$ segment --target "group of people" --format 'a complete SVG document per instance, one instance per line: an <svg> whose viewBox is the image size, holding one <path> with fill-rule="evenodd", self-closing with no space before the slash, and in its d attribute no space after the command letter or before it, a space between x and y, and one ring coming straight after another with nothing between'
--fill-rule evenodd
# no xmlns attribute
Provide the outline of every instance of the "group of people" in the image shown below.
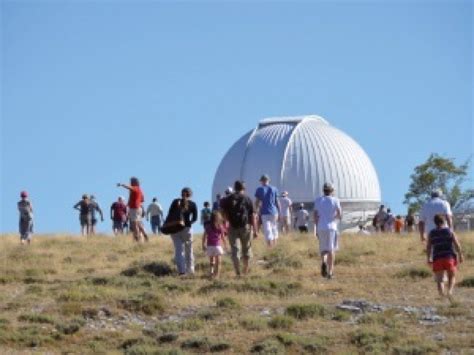
<svg viewBox="0 0 474 355"><path fill-rule="evenodd" d="M271 185L269 176L262 175L259 186L254 193L255 204L247 194L244 181L236 180L232 189L227 189L225 197L219 199L211 206L207 201L201 211L201 222L205 228L201 246L209 258L209 273L212 278L219 277L221 259L229 246L235 273L238 276L248 273L252 254L252 240L257 238L261 228L268 248L275 246L279 237L279 231L289 232L291 218L291 201L286 193L279 195L277 188ZM173 200L163 224L163 210L155 197L145 212L143 207L144 195L137 177L132 177L129 184L116 184L129 191L129 198L126 205L123 196L111 205L111 216L115 233L122 233L128 222L135 241L148 240L143 223L143 218L151 218L153 233L163 232L170 235L174 246L174 257L179 275L194 274L193 232L192 226L198 219L197 205L192 199L192 191L188 186L182 189L180 198ZM421 241L426 243L427 262L432 266L440 296L451 297L454 288L457 265L464 260L459 240L452 229L452 215L449 203L441 198L442 191L436 190L431 193L431 198L422 208L418 225ZM314 200L314 218L321 259L321 275L329 279L333 278L336 252L339 247L338 221L342 216L341 204L337 198L333 196L334 188L331 183L324 183L322 194ZM93 196L85 195L74 207L79 210L82 230L84 234L94 233L94 229L98 214L103 222L103 212ZM19 224L21 243L30 243L33 230L33 207L26 191L22 191L18 205L20 216ZM309 213L301 204L294 215L300 231L306 232ZM387 217L391 212L382 206L373 221L381 231L387 231Z"/></svg>
<svg viewBox="0 0 474 355"><path fill-rule="evenodd" d="M130 185L119 184L117 185L131 190L131 197L126 204L124 197L119 196L117 201L113 202L110 208L110 218L112 222L112 229L115 235L127 233L129 230L133 232L135 240L148 240L143 223L143 219L150 221L152 233L159 235L163 218L163 210L156 197L154 197L146 210L143 206L144 197L139 187L139 183L138 179L134 179ZM104 220L104 214L98 203L93 195L83 194L82 199L77 203L73 207L79 211L79 219L82 235L88 235L95 234L95 227L98 221L98 214L102 223Z"/></svg>
<svg viewBox="0 0 474 355"><path fill-rule="evenodd" d="M415 231L416 221L415 217L411 209L405 219L400 215L394 216L390 208L386 209L384 205L380 205L378 213L373 217L372 224L373 227L376 232L389 233L395 233L400 234L404 231L408 233L411 233ZM360 228L361 230L365 230L365 228Z"/></svg>

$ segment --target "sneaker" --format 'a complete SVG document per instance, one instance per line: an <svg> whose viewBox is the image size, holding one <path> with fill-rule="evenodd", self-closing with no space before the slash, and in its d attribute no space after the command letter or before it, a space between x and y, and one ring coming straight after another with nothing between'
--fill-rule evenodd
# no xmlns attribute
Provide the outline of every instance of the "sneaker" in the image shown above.
<svg viewBox="0 0 474 355"><path fill-rule="evenodd" d="M325 262L324 261L321 265L321 274L323 277L327 277L328 273L327 275L327 263Z"/></svg>
<svg viewBox="0 0 474 355"><path fill-rule="evenodd" d="M334 275L332 274L328 274L327 277L328 280L330 280L334 278Z"/></svg>

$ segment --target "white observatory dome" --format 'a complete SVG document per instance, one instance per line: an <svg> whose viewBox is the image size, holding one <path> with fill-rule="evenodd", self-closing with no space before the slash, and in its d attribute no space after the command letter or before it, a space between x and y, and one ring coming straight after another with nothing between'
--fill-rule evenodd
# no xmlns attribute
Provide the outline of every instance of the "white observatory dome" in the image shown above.
<svg viewBox="0 0 474 355"><path fill-rule="evenodd" d="M223 193L227 186L232 186L235 180L240 179L245 181L248 194L253 198L254 191L259 185L259 179L262 174L269 174L272 184L281 191L288 191L290 197L294 203L312 204L316 196L320 196L324 182L331 182L335 188L335 194L341 201L346 217L346 222L358 223L376 211L381 200L380 187L375 169L366 153L354 140L319 116L307 116L270 118L262 120L257 127L243 136L231 147L222 160L217 170L213 185L213 196L219 193Z"/></svg>

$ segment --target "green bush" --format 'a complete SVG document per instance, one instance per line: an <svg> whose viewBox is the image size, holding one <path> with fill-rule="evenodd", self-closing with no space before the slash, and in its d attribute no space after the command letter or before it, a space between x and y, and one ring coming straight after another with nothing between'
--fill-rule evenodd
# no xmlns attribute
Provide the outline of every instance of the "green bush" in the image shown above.
<svg viewBox="0 0 474 355"><path fill-rule="evenodd" d="M267 323L261 318L257 317L247 317L240 320L239 319L239 323L243 329L250 331L255 331L262 330L266 327Z"/></svg>
<svg viewBox="0 0 474 355"><path fill-rule="evenodd" d="M268 323L268 324L271 328L276 329L291 329L294 324L294 319L288 316L282 315L275 315Z"/></svg>
<svg viewBox="0 0 474 355"><path fill-rule="evenodd" d="M160 297L155 294L145 293L134 297L127 299L119 301L119 306L129 311L134 312L139 312L148 315L152 315L158 313L162 313L165 309L163 301Z"/></svg>
<svg viewBox="0 0 474 355"><path fill-rule="evenodd" d="M234 299L230 297L225 297L217 299L216 304L216 306L220 308L231 309L236 309L240 308L240 304Z"/></svg>
<svg viewBox="0 0 474 355"><path fill-rule="evenodd" d="M50 324L55 324L55 319L48 315L40 314L35 314L23 314L18 317L19 322L20 321L33 323Z"/></svg>
<svg viewBox="0 0 474 355"><path fill-rule="evenodd" d="M466 287L470 288L474 287L474 277L466 277L468 278L465 278L457 285L461 287Z"/></svg>
<svg viewBox="0 0 474 355"><path fill-rule="evenodd" d="M415 280L416 279L422 279L430 277L433 273L428 269L423 267L420 267L416 268L411 268L405 269L396 274L400 278L410 278Z"/></svg>
<svg viewBox="0 0 474 355"><path fill-rule="evenodd" d="M283 346L277 340L270 338L268 338L253 345L251 349L251 353L264 354L285 354L285 350Z"/></svg>
<svg viewBox="0 0 474 355"><path fill-rule="evenodd" d="M285 313L288 315L300 320L317 317L321 317L326 315L326 311L325 307L319 304L294 304L287 307Z"/></svg>

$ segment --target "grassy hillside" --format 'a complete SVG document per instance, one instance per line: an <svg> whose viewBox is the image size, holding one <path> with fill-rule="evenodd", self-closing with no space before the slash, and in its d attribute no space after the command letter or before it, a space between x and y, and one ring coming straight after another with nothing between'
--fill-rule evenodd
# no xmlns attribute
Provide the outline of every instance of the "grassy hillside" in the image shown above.
<svg viewBox="0 0 474 355"><path fill-rule="evenodd" d="M179 278L175 276L172 261L172 246L169 237L154 237L150 243L142 245L133 244L130 238L49 236L36 237L30 247L20 246L18 237L4 236L0 237L0 353L59 352L87 353L166 354L218 352L229 353L346 353L369 352L404 354L451 351L457 353L474 352L474 233L459 235L467 257L458 274L465 287L457 287L454 304L438 299L435 285L425 261L422 245L417 236L343 236L334 280L320 278L315 238L308 236L293 235L282 237L277 249L267 250L262 239L256 240L251 275L238 279L234 277L229 257L225 257L223 272L220 281L209 281L205 276L209 262L200 249L200 235L195 238L197 272L195 278ZM336 307L344 302L350 306L343 310Z"/></svg>

